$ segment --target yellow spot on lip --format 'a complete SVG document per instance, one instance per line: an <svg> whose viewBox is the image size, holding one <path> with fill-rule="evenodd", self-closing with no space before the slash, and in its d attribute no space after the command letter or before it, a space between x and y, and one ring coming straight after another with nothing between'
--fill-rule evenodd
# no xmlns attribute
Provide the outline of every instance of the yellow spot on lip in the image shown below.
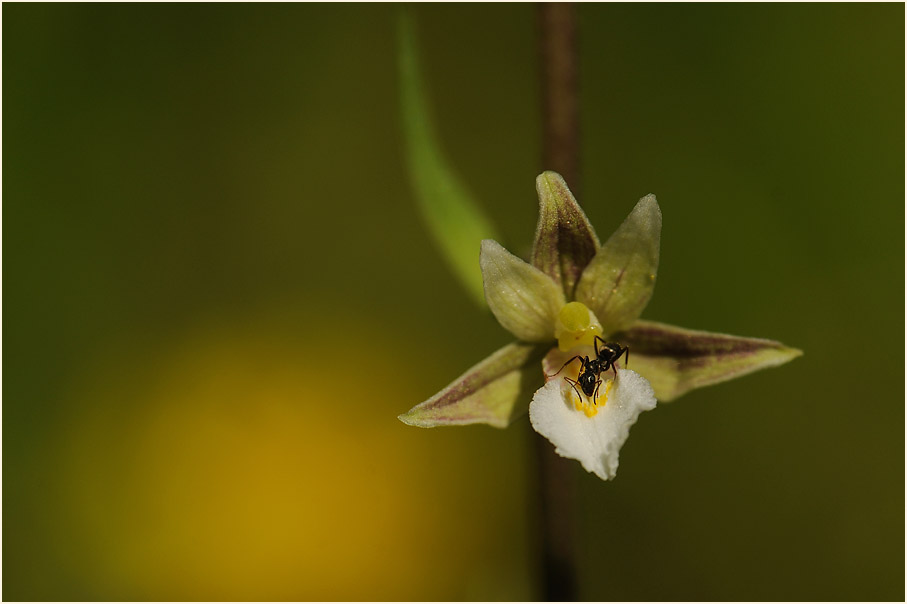
<svg viewBox="0 0 907 604"><path fill-rule="evenodd" d="M577 397L574 391L571 395L574 407L578 411L582 411L589 418L594 417L598 412L600 407L604 407L607 402L610 391L613 385L613 379L607 380L604 392L593 403L592 399L583 395Z"/></svg>

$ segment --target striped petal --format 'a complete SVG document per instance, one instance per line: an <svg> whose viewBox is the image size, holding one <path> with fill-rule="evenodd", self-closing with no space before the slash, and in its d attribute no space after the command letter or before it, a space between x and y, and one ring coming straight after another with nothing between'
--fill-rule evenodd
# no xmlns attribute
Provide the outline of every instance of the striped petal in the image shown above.
<svg viewBox="0 0 907 604"><path fill-rule="evenodd" d="M758 370L783 364L801 355L802 351L788 347L776 341L685 329L661 323L639 320L623 333L615 334L614 338L630 348L629 366L650 380L659 401L670 401L693 389L730 380Z"/></svg>
<svg viewBox="0 0 907 604"><path fill-rule="evenodd" d="M652 296L658 265L662 218L660 209L654 195L648 195L640 200L627 218L600 249L584 272L576 288L576 300L586 304L600 320L605 333L610 334L628 327L639 317Z"/></svg>
<svg viewBox="0 0 907 604"><path fill-rule="evenodd" d="M431 427L482 423L501 428L507 427L512 420L524 413L531 393L543 381L539 362L550 346L537 346L521 343L514 343L504 347L471 368L437 394L398 417L405 424L421 427Z"/></svg>
<svg viewBox="0 0 907 604"><path fill-rule="evenodd" d="M583 271L595 255L600 244L593 228L562 177L555 172L547 171L537 177L536 187L539 199L539 218L530 262L561 285L566 297L572 299L575 287Z"/></svg>

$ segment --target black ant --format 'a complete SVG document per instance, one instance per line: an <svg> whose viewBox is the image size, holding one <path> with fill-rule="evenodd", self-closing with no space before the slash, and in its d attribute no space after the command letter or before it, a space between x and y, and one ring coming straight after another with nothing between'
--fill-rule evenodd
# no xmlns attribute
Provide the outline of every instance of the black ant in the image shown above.
<svg viewBox="0 0 907 604"><path fill-rule="evenodd" d="M616 343L609 343L600 337L596 335L593 342L595 350L596 358L591 359L587 356L576 355L570 359L554 374L547 377L552 378L562 371L565 367L578 359L582 362L577 380L567 377L563 378L573 387L580 399L583 399L577 387L577 383L588 398L592 396L594 405L597 398L599 388L602 382L600 374L611 369L617 378L616 364L621 356L625 356L625 368L628 362L629 354L629 347L622 347Z"/></svg>

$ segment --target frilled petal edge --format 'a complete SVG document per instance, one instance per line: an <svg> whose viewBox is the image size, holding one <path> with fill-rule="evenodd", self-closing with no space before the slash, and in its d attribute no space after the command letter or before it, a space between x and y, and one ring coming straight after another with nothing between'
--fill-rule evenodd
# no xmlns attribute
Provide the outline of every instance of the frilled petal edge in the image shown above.
<svg viewBox="0 0 907 604"><path fill-rule="evenodd" d="M565 380L559 377L552 379L536 392L529 408L530 420L534 429L553 443L559 455L580 461L584 469L604 480L609 480L615 477L618 466L620 449L628 437L630 427L635 423L641 412L652 409L657 405L654 393L646 379L633 371L621 369L604 405L599 404L598 412L592 417L575 408L573 389Z"/></svg>

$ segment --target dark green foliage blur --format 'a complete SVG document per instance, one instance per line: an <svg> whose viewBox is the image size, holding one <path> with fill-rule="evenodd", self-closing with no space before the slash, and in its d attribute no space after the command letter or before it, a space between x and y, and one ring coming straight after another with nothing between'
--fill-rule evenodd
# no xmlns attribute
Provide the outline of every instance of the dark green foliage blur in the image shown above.
<svg viewBox="0 0 907 604"><path fill-rule="evenodd" d="M538 596L531 526L530 426L525 418L503 432L484 427L418 430L394 419L511 338L459 287L419 219L404 166L394 38L398 5L108 5L7 4L3 6L3 599L10 600L531 599ZM624 448L617 480L605 484L580 469L580 508L567 511L580 525L582 598L596 600L900 600L904 598L904 6L887 4L777 5L580 5L583 182L570 184L601 237L609 235L643 194L656 193L664 215L660 271L646 318L698 329L777 339L806 353L787 365L692 393L641 417ZM449 158L498 227L509 250L526 254L534 233L541 138L535 6L423 5L412 7L436 127Z"/></svg>

